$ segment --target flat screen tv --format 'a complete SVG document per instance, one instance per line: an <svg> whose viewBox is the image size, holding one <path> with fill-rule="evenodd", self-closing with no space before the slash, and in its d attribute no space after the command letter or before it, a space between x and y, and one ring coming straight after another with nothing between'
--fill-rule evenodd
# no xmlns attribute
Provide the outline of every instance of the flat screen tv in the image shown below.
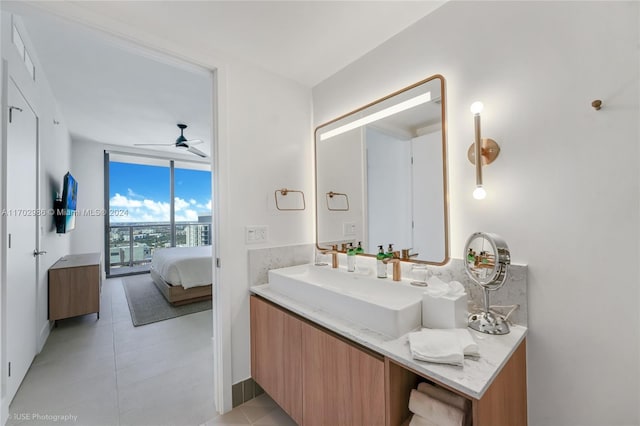
<svg viewBox="0 0 640 426"><path fill-rule="evenodd" d="M62 199L57 201L55 209L56 211L56 223L57 233L65 233L75 229L76 216L77 196L78 184L75 178L68 172L64 177L63 186Z"/></svg>

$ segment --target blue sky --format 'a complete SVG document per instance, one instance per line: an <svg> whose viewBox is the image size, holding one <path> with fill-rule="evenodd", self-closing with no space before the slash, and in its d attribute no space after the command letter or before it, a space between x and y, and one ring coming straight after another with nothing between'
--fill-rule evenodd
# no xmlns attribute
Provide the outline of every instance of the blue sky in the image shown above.
<svg viewBox="0 0 640 426"><path fill-rule="evenodd" d="M110 180L109 186L110 209L115 210L125 210L129 213L125 216L111 216L111 222L146 222L169 221L169 167L133 164L127 163L111 162L109 174ZM211 174L207 171L181 169L175 168L175 197L176 221L198 221L198 215L211 215Z"/></svg>

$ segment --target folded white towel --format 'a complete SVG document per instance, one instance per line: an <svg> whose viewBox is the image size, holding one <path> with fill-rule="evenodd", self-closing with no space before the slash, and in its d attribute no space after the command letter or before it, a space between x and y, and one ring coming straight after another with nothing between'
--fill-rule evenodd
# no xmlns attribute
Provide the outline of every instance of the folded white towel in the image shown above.
<svg viewBox="0 0 640 426"><path fill-rule="evenodd" d="M463 366L464 355L475 356L479 356L478 347L473 338L467 329L425 329L418 332L409 333L409 340L410 348L413 358L419 360L437 363L442 363Z"/></svg>
<svg viewBox="0 0 640 426"><path fill-rule="evenodd" d="M436 386L430 384L422 381L418 386L418 391L442 402L462 410L464 414L464 420L463 424L466 426L471 425L471 418L470 411L471 401L446 389Z"/></svg>
<svg viewBox="0 0 640 426"><path fill-rule="evenodd" d="M464 351L457 334L448 332L448 330L437 330L423 329L422 331L410 333L409 338L410 349L414 359L431 362L458 365L463 365Z"/></svg>
<svg viewBox="0 0 640 426"><path fill-rule="evenodd" d="M439 426L464 426L464 411L458 408L437 400L414 389L411 392L409 403L409 410L416 415L423 419L417 418L416 422L425 421L422 423L414 423L412 418L410 425Z"/></svg>
<svg viewBox="0 0 640 426"><path fill-rule="evenodd" d="M476 343L471 334L467 328L461 329L453 329L452 331L456 333L463 347L463 351L465 356L480 357L479 348L478 344Z"/></svg>

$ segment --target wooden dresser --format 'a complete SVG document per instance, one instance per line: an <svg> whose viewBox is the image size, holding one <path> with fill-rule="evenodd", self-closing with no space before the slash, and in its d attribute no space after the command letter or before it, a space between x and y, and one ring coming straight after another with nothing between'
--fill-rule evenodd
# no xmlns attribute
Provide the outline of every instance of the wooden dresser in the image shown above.
<svg viewBox="0 0 640 426"><path fill-rule="evenodd" d="M63 257L48 269L49 320L57 320L92 313L96 313L99 320L101 281L101 253L89 253L85 254L69 255Z"/></svg>

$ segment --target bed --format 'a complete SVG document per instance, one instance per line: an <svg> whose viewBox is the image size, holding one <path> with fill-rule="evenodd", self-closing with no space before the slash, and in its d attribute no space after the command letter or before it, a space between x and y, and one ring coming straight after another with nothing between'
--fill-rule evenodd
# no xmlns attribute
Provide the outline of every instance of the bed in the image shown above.
<svg viewBox="0 0 640 426"><path fill-rule="evenodd" d="M150 273L154 283L170 304L177 306L212 298L212 255L211 246L199 246L197 247L177 247L158 249L153 254Z"/></svg>

